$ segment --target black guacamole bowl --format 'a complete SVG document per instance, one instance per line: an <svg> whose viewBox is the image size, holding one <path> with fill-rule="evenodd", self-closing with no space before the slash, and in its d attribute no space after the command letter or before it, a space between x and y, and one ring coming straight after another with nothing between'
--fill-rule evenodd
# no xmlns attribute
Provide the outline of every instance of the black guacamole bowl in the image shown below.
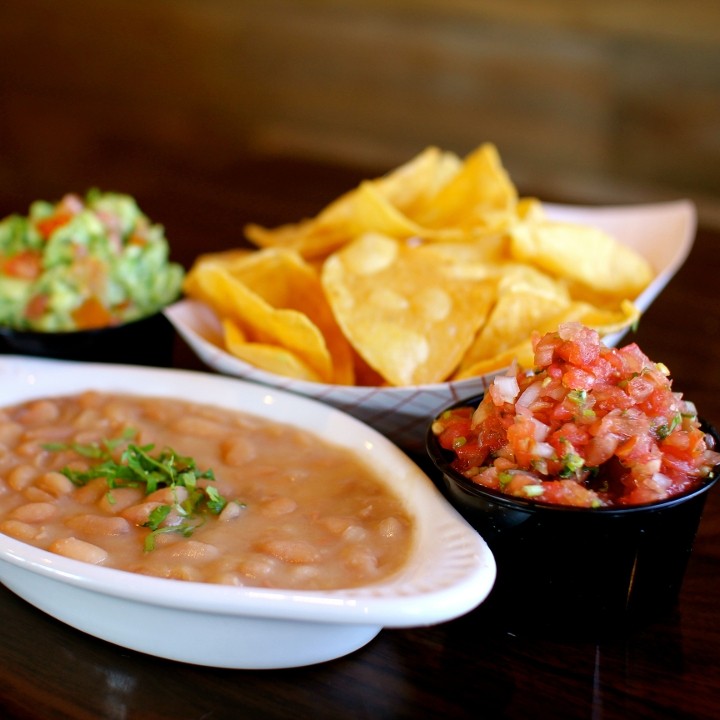
<svg viewBox="0 0 720 720"><path fill-rule="evenodd" d="M487 542L497 561L497 580L484 609L507 631L519 634L597 640L642 627L675 611L682 582L708 493L717 480L720 467L695 490L661 501L636 506L592 508L567 507L509 496L476 484L451 467L453 454L443 449L429 426L425 442L430 459L441 475L446 497ZM482 396L477 396L449 406L477 406ZM702 428L720 444L716 430L705 423Z"/></svg>
<svg viewBox="0 0 720 720"><path fill-rule="evenodd" d="M91 330L60 332L24 331L0 326L0 353L78 361L163 366L171 365L174 329L161 311L152 315L128 323Z"/></svg>

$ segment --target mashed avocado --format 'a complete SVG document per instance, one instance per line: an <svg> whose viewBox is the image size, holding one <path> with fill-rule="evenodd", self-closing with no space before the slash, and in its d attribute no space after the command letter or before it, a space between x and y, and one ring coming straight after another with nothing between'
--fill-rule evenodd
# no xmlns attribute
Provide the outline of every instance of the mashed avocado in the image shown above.
<svg viewBox="0 0 720 720"><path fill-rule="evenodd" d="M36 201L30 207L28 216L12 215L0 221L0 325L20 329L54 332L96 328L128 322L154 313L176 299L180 293L184 272L181 266L168 260L169 248L162 226L151 223L130 196L93 190L83 199L76 195L68 195L56 203Z"/></svg>

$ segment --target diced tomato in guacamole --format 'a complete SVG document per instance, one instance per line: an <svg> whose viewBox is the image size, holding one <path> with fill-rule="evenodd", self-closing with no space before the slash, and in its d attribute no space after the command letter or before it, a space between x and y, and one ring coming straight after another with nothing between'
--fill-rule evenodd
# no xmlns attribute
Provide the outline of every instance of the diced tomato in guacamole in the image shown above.
<svg viewBox="0 0 720 720"><path fill-rule="evenodd" d="M565 323L555 332L533 337L535 368L529 371L514 367L505 375L496 377L478 406L453 408L436 419L432 428L442 448L454 452L452 467L476 483L504 493L541 502L582 507L620 507L664 500L694 488L720 463L720 455L713 450L714 440L701 429L694 405L672 390L668 369L660 363L651 362L635 343L617 349L604 346L597 332L577 323Z"/></svg>

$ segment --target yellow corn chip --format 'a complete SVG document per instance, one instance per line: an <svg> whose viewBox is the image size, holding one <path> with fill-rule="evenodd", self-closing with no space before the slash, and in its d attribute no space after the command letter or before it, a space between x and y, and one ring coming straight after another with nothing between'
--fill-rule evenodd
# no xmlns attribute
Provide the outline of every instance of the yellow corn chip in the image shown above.
<svg viewBox="0 0 720 720"><path fill-rule="evenodd" d="M638 309L629 301L623 301L617 311L603 311L587 303L581 302L572 302L566 309L539 324L533 329L541 335L554 331L563 322L576 321L596 330L603 336L622 330L637 322L640 316ZM496 355L477 360L474 364L465 367L454 375L453 380L460 380L499 372L516 360L521 367L532 368L534 360L534 354L530 335L516 345Z"/></svg>
<svg viewBox="0 0 720 720"><path fill-rule="evenodd" d="M580 284L600 293L620 299L628 298L633 299L652 281L653 271L649 264L641 255L630 248L619 243L608 234L596 228L569 223L544 220L517 224L511 231L511 253L518 260L532 263L549 272Z"/></svg>
<svg viewBox="0 0 720 720"><path fill-rule="evenodd" d="M345 334L368 365L393 385L411 385L440 382L455 368L484 320L494 293L493 282L462 281L445 272L435 256L424 253L421 248L408 247L391 238L373 233L368 233L336 253L327 260L323 268L322 283L334 312Z"/></svg>
<svg viewBox="0 0 720 720"><path fill-rule="evenodd" d="M222 322L225 344L231 354L253 366L265 371L300 380L314 382L320 382L321 378L305 363L294 353L280 346L248 341L245 335L236 323L226 317Z"/></svg>
<svg viewBox="0 0 720 720"><path fill-rule="evenodd" d="M235 322L243 333L252 341L284 347L296 354L305 363L325 382L332 382L334 373L332 359L321 331L304 313L293 309L275 308L241 281L236 278L223 266L214 262L205 262L191 270L185 284L185 292L190 296L207 303L214 308L221 318L227 318Z"/></svg>

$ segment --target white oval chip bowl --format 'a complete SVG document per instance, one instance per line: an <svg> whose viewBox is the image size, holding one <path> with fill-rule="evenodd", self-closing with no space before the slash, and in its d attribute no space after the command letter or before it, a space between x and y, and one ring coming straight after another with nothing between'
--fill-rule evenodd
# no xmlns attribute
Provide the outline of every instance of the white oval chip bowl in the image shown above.
<svg viewBox="0 0 720 720"><path fill-rule="evenodd" d="M405 387L370 387L334 385L297 380L258 369L235 357L223 348L221 322L209 307L196 301L183 300L165 309L165 314L177 331L205 364L219 372L296 393L322 401L346 412L375 428L401 447L412 452L423 451L426 423L443 408L463 398L483 393L496 375L505 372L505 367L492 374L460 381ZM606 207L588 207L542 203L548 218L597 227L609 233L622 243L636 250L649 261L656 274L653 280L634 302L641 312L646 310L681 266L692 248L697 224L695 206L687 199L662 203ZM623 332L604 337L605 344L612 346L622 340Z"/></svg>

